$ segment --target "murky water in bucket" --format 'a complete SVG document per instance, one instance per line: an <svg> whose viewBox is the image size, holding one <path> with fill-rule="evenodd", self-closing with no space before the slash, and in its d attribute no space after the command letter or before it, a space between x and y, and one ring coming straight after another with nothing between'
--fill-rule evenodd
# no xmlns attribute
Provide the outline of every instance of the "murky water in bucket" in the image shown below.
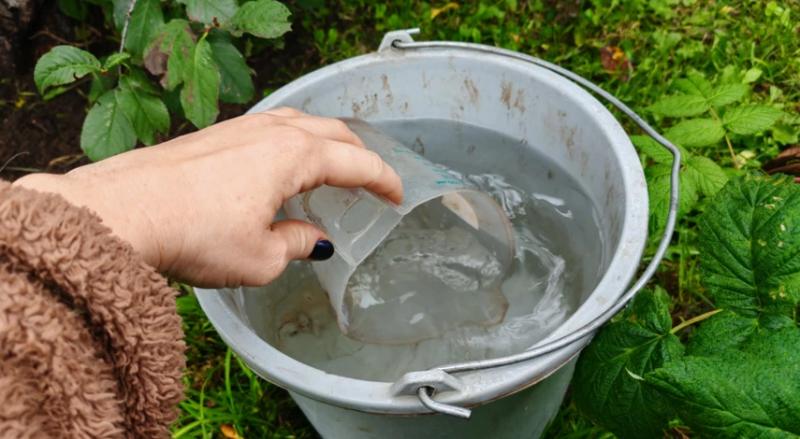
<svg viewBox="0 0 800 439"><path fill-rule="evenodd" d="M400 223L381 244L357 269L349 281L344 304L348 312L348 337L369 343L407 344L438 336L451 329L467 325L478 326L492 326L503 320L508 304L499 288L509 270L493 251L479 239L475 229L446 208L440 198L418 207L402 219Z"/></svg>
<svg viewBox="0 0 800 439"><path fill-rule="evenodd" d="M331 373L369 380L392 381L408 371L426 369L443 363L498 357L522 351L543 338L564 321L597 283L604 253L594 206L574 179L549 159L516 140L489 130L447 121L418 120L375 124L381 129L435 162L441 162L462 173L497 200L508 214L513 224L516 240L516 253L511 273L500 286L509 304L503 321L491 326L477 325L451 328L438 337L405 344L383 345L358 342L341 334L325 292L320 288L309 265L302 262L293 263L283 276L266 287L244 289L236 296L255 331L269 343L295 359ZM478 249L469 250L469 240L442 235L420 243L420 248L454 241L468 247L453 250L452 254L470 251L480 259ZM403 257L403 249L387 245L389 257ZM400 308L412 320L421 310ZM406 230L413 235L416 225L412 222ZM412 270L414 262L412 256L407 269ZM424 313L419 318L431 317Z"/></svg>

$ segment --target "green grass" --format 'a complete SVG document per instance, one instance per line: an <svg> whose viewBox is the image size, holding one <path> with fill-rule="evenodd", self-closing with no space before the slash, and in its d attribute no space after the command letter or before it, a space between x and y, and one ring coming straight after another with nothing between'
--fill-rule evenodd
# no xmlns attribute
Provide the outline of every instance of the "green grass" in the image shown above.
<svg viewBox="0 0 800 439"><path fill-rule="evenodd" d="M658 129L669 128L671 121L656 118L645 109L670 91L672 82L692 70L714 78L760 70L751 101L769 102L789 114L775 131L759 136L730 139L743 169L757 169L795 139L800 125L800 28L800 1L707 1L685 0L582 1L531 1L429 2L402 0L386 5L368 0L333 1L301 0L289 3L293 13L294 30L287 42L285 51L275 53L275 70L257 73L268 76L275 88L315 68L376 49L384 31L421 26L420 39L470 41L521 51L559 64L593 80L643 114ZM224 437L234 430L241 437L312 437L316 435L284 392L254 376L221 342L190 294L180 298L179 307L185 321L189 366L185 379L188 391L180 419L174 427L175 437ZM667 289L675 301L673 316L676 324L711 309L698 279L695 217L703 208L703 199L695 209L682 218L672 246L654 281ZM568 399L546 435L553 438L608 437L612 436L580 415ZM692 152L710 157L732 174L738 172L724 142L720 146ZM623 56L616 64L603 66L602 51ZM676 425L674 436L692 435Z"/></svg>
<svg viewBox="0 0 800 439"><path fill-rule="evenodd" d="M188 369L184 378L186 393L185 400L180 404L181 416L173 428L173 438L219 437L223 430L234 431L241 437L266 438L307 438L316 436L302 414L284 391L262 380L246 367L238 357L224 345L203 313L194 295L187 289L184 295L178 299L178 310L183 317L186 336Z"/></svg>

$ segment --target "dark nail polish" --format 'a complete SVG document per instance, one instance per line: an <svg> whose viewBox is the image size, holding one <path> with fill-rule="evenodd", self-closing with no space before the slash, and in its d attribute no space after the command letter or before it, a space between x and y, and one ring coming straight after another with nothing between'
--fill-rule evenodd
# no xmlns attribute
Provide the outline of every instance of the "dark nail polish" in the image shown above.
<svg viewBox="0 0 800 439"><path fill-rule="evenodd" d="M331 258L334 253L334 246L330 241L326 240L318 240L315 244L314 248L309 256L309 259L317 261L322 261Z"/></svg>

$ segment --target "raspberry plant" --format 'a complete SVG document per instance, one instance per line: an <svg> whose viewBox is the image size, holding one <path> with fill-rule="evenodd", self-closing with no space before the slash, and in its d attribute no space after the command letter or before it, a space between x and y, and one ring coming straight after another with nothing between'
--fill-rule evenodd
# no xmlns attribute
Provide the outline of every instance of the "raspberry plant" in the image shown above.
<svg viewBox="0 0 800 439"><path fill-rule="evenodd" d="M236 0L94 0L83 3L78 0L58 2L66 14L73 16L85 15L88 2L102 8L109 26L119 33L120 51L100 57L79 48L66 45L56 46L38 60L34 72L34 82L47 100L70 89L68 85L85 77L92 79L88 99L91 107L83 123L80 146L90 159L96 161L133 148L137 143L154 144L157 133L168 133L170 126L170 108L174 116L181 114L199 129L211 124L217 119L219 101L231 103L246 103L254 97L253 75L236 43L249 38L276 39L290 30L289 10L276 0L253 0L240 3Z"/></svg>

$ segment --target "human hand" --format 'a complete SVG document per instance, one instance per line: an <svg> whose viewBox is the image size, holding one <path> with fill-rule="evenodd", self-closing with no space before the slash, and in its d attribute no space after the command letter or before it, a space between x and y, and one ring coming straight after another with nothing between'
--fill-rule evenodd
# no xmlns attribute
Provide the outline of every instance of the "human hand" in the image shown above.
<svg viewBox="0 0 800 439"><path fill-rule="evenodd" d="M402 185L399 176L375 153L366 149L359 139L340 120L311 116L286 107L262 113L241 116L155 146L133 150L74 170L64 175L32 174L17 181L14 185L58 193L74 204L87 207L97 213L114 234L129 242L144 260L162 272L198 286L262 285L276 278L291 259L331 256L332 248L323 232L310 224L295 220L273 222L275 215L288 198L324 184L341 187L363 187L396 203L402 201Z"/></svg>

